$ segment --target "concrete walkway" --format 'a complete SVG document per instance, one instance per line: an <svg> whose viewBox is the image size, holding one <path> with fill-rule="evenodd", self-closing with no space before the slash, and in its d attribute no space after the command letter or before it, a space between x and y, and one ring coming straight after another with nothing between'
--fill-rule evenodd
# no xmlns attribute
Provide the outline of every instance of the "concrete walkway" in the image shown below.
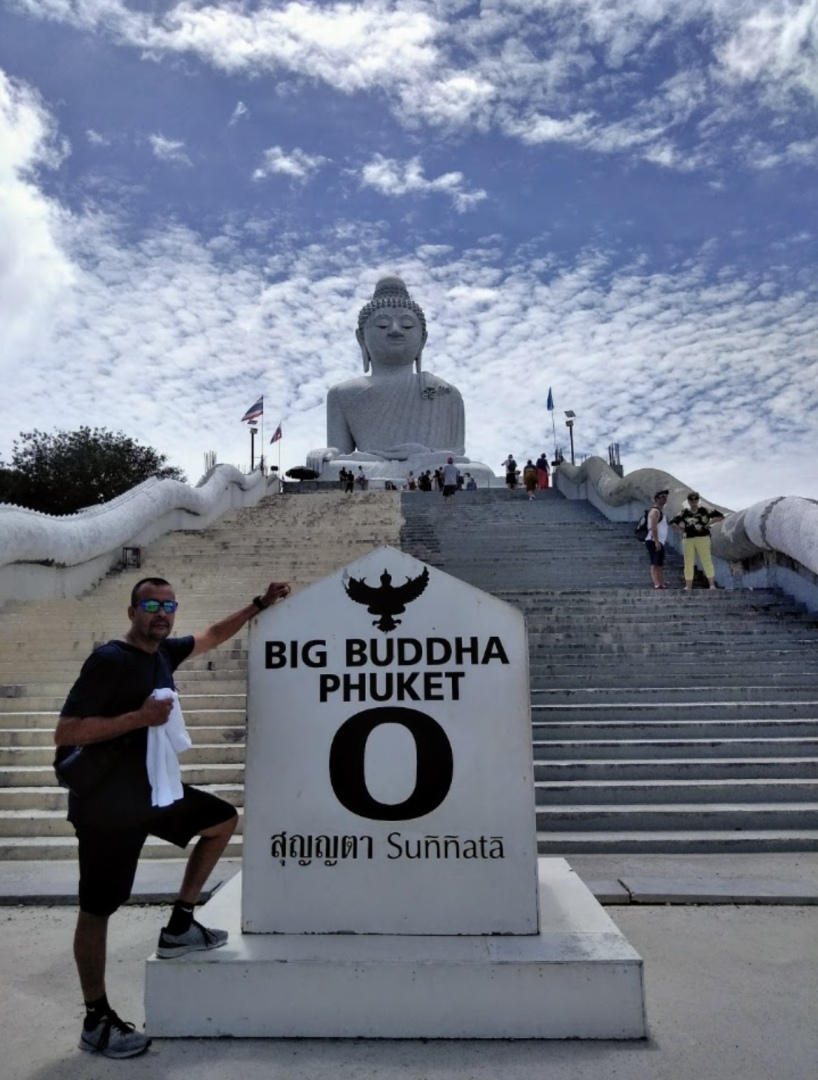
<svg viewBox="0 0 818 1080"><path fill-rule="evenodd" d="M753 904L801 906L818 905L818 853L771 853L752 855L569 855L567 860L603 905L678 905ZM73 861L50 860L38 862L14 861L4 863L0 872L0 906L73 906L76 901L76 867ZM175 859L141 861L131 903L137 905L172 902L181 879L183 861ZM205 890L204 899L241 869L240 859L225 859L219 864Z"/></svg>
<svg viewBox="0 0 818 1080"><path fill-rule="evenodd" d="M4 864L6 906L0 916L3 1033L2 1080L99 1080L115 1076L175 1080L320 1080L499 1080L741 1080L815 1080L818 1057L818 939L815 904L818 893L818 856L774 855L723 857L577 857L570 862L589 883L627 883L628 903L612 906L608 911L644 959L650 1038L637 1042L554 1042L310 1040L157 1040L144 1057L120 1063L97 1058L76 1050L82 1010L71 953L74 907L25 903L22 889L67 896L73 867ZM109 997L122 1016L142 1024L144 960L154 949L164 912L155 907L132 905L115 915L110 930ZM179 865L149 866L139 885L142 898L171 891ZM729 894L746 896L746 907L726 902ZM714 906L692 905L693 897L709 897ZM666 899L684 898L687 906L667 906ZM9 904L12 887L19 889L16 907Z"/></svg>

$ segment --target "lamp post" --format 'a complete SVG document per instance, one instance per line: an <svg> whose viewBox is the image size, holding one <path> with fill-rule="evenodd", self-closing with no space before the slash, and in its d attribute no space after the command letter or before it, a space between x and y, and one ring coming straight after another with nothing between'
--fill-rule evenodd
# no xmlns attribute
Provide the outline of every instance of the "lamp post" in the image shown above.
<svg viewBox="0 0 818 1080"><path fill-rule="evenodd" d="M569 429L571 464L575 466L575 459L574 442L573 429L576 416L575 412L572 410L565 410L566 421L566 425Z"/></svg>
<svg viewBox="0 0 818 1080"><path fill-rule="evenodd" d="M251 472L254 471L255 459L255 453L254 449L255 441L255 437L258 431L257 427L250 426L249 430L251 435Z"/></svg>

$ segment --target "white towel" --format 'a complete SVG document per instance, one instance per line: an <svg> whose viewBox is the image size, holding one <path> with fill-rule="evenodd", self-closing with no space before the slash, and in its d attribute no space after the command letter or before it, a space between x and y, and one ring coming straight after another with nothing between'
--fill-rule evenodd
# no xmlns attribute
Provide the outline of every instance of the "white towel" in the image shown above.
<svg viewBox="0 0 818 1080"><path fill-rule="evenodd" d="M183 797L180 769L177 754L191 747L192 742L186 728L177 693L168 688L154 690L152 697L159 699L173 698L173 704L167 722L163 725L148 728L146 765L152 792L151 801L153 806L164 807Z"/></svg>

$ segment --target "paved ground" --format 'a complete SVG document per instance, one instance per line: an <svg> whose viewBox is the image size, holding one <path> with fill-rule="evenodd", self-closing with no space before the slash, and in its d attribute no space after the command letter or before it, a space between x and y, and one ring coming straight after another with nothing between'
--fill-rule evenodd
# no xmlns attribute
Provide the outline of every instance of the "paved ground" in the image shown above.
<svg viewBox="0 0 818 1080"><path fill-rule="evenodd" d="M587 882L628 882L631 890L653 880L671 884L670 896L710 895L718 901L710 906L630 903L611 906L608 911L644 959L650 1039L634 1043L550 1042L271 1040L158 1040L144 1057L120 1063L99 1059L76 1050L82 1012L70 950L74 907L8 903L0 913L1 1001L3 1020L1 1080L94 1080L121 1075L179 1080L320 1080L450 1080L608 1080L619 1077L635 1080L815 1080L818 1070L818 942L816 906L792 903L795 888L814 903L818 892L818 855L724 857L579 856L569 860ZM112 1002L123 1015L141 1024L144 958L153 951L163 912L155 907L130 905L112 920L109 990ZM745 891L748 882L756 882L755 904L724 904L725 891ZM786 886L785 906L761 903L778 883ZM5 885L16 869L8 863L1 870ZM158 870L165 887L175 866ZM40 868L40 886L50 875Z"/></svg>
<svg viewBox="0 0 818 1080"><path fill-rule="evenodd" d="M641 904L759 904L818 905L818 853L747 855L580 855L567 857L573 868L604 905ZM76 869L73 862L11 862L4 863L0 872L0 905L74 905L76 892ZM144 861L140 864L132 900L139 905L172 901L178 887L183 863L176 859ZM239 859L227 859L220 863L208 885L207 895L241 868Z"/></svg>

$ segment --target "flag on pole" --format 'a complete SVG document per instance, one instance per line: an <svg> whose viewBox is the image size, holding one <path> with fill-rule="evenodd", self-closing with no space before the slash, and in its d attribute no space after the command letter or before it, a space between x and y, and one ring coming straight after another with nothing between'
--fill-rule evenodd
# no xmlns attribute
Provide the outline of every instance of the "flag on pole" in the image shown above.
<svg viewBox="0 0 818 1080"><path fill-rule="evenodd" d="M281 421L275 431L269 443L272 444L282 439L282 426Z"/></svg>
<svg viewBox="0 0 818 1080"><path fill-rule="evenodd" d="M547 400L547 411L554 411L554 404L551 387L549 387L548 395Z"/></svg>
<svg viewBox="0 0 818 1080"><path fill-rule="evenodd" d="M258 400L244 415L241 420L241 422L253 422L263 415L263 394Z"/></svg>

